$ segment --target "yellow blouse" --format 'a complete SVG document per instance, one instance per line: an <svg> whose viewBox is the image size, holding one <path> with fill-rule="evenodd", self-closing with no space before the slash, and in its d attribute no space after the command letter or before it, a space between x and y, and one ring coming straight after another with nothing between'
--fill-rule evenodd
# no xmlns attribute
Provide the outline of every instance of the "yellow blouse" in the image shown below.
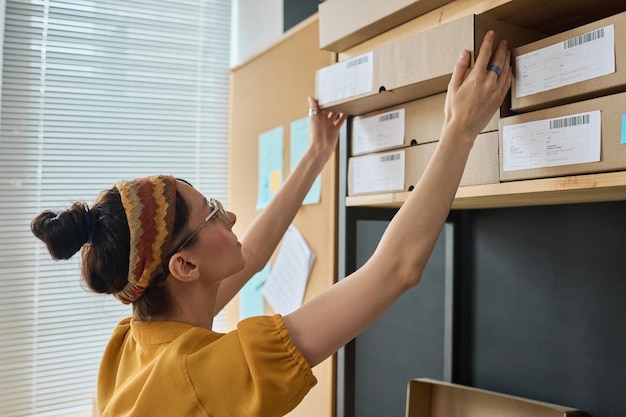
<svg viewBox="0 0 626 417"><path fill-rule="evenodd" d="M248 318L240 322L236 330L226 334L217 333L181 322L142 322L125 319L116 327L103 355L98 376L98 408L102 417L156 416L203 416L207 417L282 416L294 408L317 382L307 362L291 341L281 315Z"/></svg>

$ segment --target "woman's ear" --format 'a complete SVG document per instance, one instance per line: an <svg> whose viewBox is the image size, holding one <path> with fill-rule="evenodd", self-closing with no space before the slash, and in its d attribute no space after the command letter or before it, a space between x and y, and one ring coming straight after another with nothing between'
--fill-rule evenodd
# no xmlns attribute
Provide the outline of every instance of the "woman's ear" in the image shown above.
<svg viewBox="0 0 626 417"><path fill-rule="evenodd" d="M191 259L180 252L176 252L170 259L168 264L171 275L178 280L186 282L196 280L199 276L199 269L198 265L191 260Z"/></svg>

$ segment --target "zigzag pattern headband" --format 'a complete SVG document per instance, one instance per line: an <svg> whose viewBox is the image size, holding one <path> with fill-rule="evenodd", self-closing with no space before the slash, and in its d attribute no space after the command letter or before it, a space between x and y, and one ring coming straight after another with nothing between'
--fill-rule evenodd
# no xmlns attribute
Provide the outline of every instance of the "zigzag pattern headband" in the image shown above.
<svg viewBox="0 0 626 417"><path fill-rule="evenodd" d="M132 303L138 299L156 276L163 272L163 263L169 249L174 225L176 198L176 179L171 176L150 176L129 181L123 180L116 182L114 186L119 191L130 230L130 247L128 281L122 289L112 295L125 304Z"/></svg>

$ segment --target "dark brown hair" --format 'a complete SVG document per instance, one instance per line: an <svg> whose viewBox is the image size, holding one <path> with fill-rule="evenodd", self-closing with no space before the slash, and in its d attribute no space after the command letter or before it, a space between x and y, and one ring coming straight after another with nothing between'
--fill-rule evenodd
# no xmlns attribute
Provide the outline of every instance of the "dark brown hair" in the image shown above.
<svg viewBox="0 0 626 417"><path fill-rule="evenodd" d="M91 208L84 202L75 202L68 210L58 211L45 210L32 220L31 225L32 233L46 244L48 250L53 259L69 259L82 248L81 275L88 287L94 292L112 294L121 290L128 281L129 256L130 252L130 235L128 223L118 190L114 187L101 193ZM145 320L168 312L172 305L170 295L163 284L168 276L167 263L170 259L164 259L164 272L154 279L140 298L133 303L134 313L137 318ZM177 192L175 222L171 241L172 246L188 233L187 228L189 208L181 194Z"/></svg>

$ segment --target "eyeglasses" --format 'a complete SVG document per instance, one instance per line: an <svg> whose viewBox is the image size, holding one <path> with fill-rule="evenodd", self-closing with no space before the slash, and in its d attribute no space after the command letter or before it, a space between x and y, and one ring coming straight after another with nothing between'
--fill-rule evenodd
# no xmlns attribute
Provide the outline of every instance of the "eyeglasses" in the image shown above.
<svg viewBox="0 0 626 417"><path fill-rule="evenodd" d="M215 199L211 199L207 202L212 209L208 215L189 235L178 247L174 252L174 253L178 252L184 248L203 226L210 221L213 217L217 217L219 219L228 227L232 227L232 223L229 215L224 208L221 202Z"/></svg>

